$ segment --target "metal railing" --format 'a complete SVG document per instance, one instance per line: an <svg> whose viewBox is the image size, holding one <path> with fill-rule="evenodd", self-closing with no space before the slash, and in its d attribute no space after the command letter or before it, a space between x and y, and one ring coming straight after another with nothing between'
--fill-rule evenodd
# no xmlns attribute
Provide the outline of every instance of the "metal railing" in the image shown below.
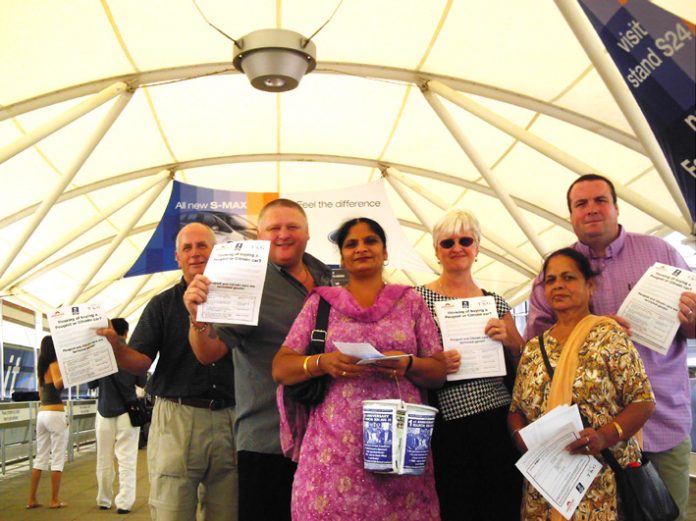
<svg viewBox="0 0 696 521"><path fill-rule="evenodd" d="M0 471L4 476L8 464L16 464L26 462L29 470L32 466L35 452L36 424L36 417L39 407L39 402L8 402L0 404ZM67 450L68 461L73 461L75 452L80 450L81 446L95 442L94 426L96 411L96 400L74 400L66 402L66 415L69 426L69 438Z"/></svg>

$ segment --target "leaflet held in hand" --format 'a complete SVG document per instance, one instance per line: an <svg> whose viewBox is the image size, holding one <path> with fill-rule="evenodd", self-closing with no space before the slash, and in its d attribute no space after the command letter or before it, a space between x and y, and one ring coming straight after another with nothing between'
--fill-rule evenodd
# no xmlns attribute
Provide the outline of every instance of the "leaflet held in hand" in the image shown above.
<svg viewBox="0 0 696 521"><path fill-rule="evenodd" d="M603 466L594 456L581 454L575 455L569 453L565 447L578 438L578 432L584 429L577 404L556 407L519 431L529 450L517 461L516 466L532 486L557 510L567 519L571 519L580 502Z"/></svg>
<svg viewBox="0 0 696 521"><path fill-rule="evenodd" d="M112 347L106 338L96 334L97 328L108 328L108 321L104 310L101 304L81 304L63 307L48 314L48 321L55 348L57 359L65 388L101 378L109 375L118 371Z"/></svg>
<svg viewBox="0 0 696 521"><path fill-rule="evenodd" d="M231 324L257 325L271 242L264 240L248 240L223 243L215 245L208 260L204 273L211 281L206 302L198 307L196 320L200 322Z"/></svg>
<svg viewBox="0 0 696 521"><path fill-rule="evenodd" d="M435 308L442 335L444 349L455 349L460 353L461 359L460 370L456 373L447 375L447 380L457 380L506 375L503 347L501 343L492 339L485 334L485 327L490 318L498 318L494 297L489 296L435 302Z"/></svg>
<svg viewBox="0 0 696 521"><path fill-rule="evenodd" d="M631 339L663 355L666 354L680 326L678 318L680 296L685 291L696 292L696 273L660 263L655 263L644 274L629 293L617 312L618 315L627 320L631 327Z"/></svg>

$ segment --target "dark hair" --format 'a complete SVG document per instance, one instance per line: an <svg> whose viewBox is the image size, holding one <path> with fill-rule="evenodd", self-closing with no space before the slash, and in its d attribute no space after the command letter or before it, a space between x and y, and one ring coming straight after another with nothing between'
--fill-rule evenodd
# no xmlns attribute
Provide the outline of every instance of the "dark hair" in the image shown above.
<svg viewBox="0 0 696 521"><path fill-rule="evenodd" d="M263 207L259 213L258 220L259 224L261 222L266 212L270 209L277 207L282 207L294 209L298 211L306 218L306 213L302 207L296 202L292 200L283 198L279 198L269 202Z"/></svg>
<svg viewBox="0 0 696 521"><path fill-rule="evenodd" d="M385 248L387 244L386 235L384 230L379 223L369 218L363 217L357 217L349 220L343 223L336 232L336 243L341 250L348 234L352 228L354 226L360 223L364 223L376 234L377 234L382 241Z"/></svg>
<svg viewBox="0 0 696 521"><path fill-rule="evenodd" d="M114 331L120 336L126 336L129 330L129 325L126 319L122 318L113 318L111 321Z"/></svg>
<svg viewBox="0 0 696 521"><path fill-rule="evenodd" d="M44 376L48 369L51 363L57 361L53 339L51 335L47 335L42 339L40 349L37 365L37 369L39 384L44 386Z"/></svg>
<svg viewBox="0 0 696 521"><path fill-rule="evenodd" d="M610 180L605 177L598 174L590 173L591 174L586 174L579 177L572 183L568 189L566 194L567 204L569 211L572 211L571 207L570 194L573 187L577 184L581 182L594 181L603 181L609 186L612 198L614 205L618 204L617 203L617 198L616 191L614 185Z"/></svg>
<svg viewBox="0 0 696 521"><path fill-rule="evenodd" d="M548 265L551 259L558 256L565 256L573 260L585 279L587 281L600 274L593 270L589 260L585 255L575 249L566 247L553 252L547 256L544 263L542 272L545 280Z"/></svg>

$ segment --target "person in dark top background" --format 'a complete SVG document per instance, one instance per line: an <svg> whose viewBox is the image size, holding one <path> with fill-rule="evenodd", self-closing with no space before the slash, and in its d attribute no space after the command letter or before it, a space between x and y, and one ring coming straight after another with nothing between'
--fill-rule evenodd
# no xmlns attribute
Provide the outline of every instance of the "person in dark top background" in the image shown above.
<svg viewBox="0 0 696 521"><path fill-rule="evenodd" d="M131 423L125 403L137 399L135 386L144 387L146 377L133 375L121 369L117 373L88 383L91 389L98 388L98 409L96 417L95 429L97 445L97 464L96 471L98 490L96 501L100 509L108 511L115 502L118 514L129 514L135 500L137 456L140 427L134 427ZM129 328L128 322L122 318L113 318L112 325L118 336L126 340ZM114 455L118 461L119 477L119 492L114 499L113 481L115 476L114 467Z"/></svg>

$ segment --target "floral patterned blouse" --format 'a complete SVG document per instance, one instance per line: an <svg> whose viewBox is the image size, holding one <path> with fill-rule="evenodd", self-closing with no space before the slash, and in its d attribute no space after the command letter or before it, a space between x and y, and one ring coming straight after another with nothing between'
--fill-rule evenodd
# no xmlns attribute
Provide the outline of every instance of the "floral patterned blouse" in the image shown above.
<svg viewBox="0 0 696 521"><path fill-rule="evenodd" d="M611 421L631 402L654 401L654 395L638 352L623 330L614 322L605 322L593 327L578 353L578 367L573 385L573 402L578 404L580 411L596 430ZM545 413L551 381L544 363L537 336L528 342L520 360L510 408L510 412L520 412L530 424ZM616 485L614 474L606 463L581 502L572 519L576 521L612 521L618 519ZM551 505L525 480L525 492L523 500L523 521L544 521L551 518ZM610 450L622 466L640 459L640 450L635 438L613 445ZM562 346L548 331L543 333L545 346L551 366L555 369L562 350Z"/></svg>

